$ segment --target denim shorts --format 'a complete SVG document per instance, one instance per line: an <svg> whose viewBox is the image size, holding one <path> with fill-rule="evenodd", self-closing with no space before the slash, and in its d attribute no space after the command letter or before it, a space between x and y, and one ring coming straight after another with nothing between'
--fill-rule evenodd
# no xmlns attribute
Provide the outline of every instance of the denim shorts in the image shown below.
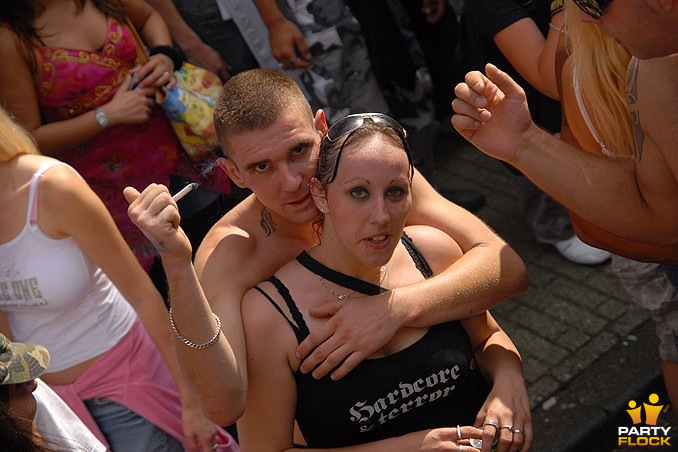
<svg viewBox="0 0 678 452"><path fill-rule="evenodd" d="M184 452L181 442L136 413L124 406L105 398L94 398L83 401L84 402L109 444L112 452Z"/></svg>

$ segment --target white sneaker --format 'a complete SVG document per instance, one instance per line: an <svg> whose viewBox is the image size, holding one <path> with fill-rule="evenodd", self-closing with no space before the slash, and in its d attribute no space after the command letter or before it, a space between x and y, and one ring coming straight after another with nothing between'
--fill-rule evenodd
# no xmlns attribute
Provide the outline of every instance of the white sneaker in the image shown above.
<svg viewBox="0 0 678 452"><path fill-rule="evenodd" d="M554 245L563 257L575 263L585 265L595 265L600 264L608 260L611 256L609 252L591 246L583 242L575 234L572 238L555 243Z"/></svg>

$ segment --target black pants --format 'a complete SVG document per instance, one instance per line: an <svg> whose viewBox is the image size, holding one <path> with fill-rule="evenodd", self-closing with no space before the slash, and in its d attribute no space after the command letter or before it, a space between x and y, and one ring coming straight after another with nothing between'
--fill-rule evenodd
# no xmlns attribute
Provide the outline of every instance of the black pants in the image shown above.
<svg viewBox="0 0 678 452"><path fill-rule="evenodd" d="M424 14L421 10L422 0L399 0L403 10L408 16L409 22L426 60L433 84L432 98L437 119L444 119L452 113L451 103L454 98L454 87L460 79L461 71L456 63L457 45L459 38L459 25L454 11L449 5L440 20L433 24L428 23ZM414 88L416 66L411 57L408 44L400 29L400 25L391 8L386 0L372 0L368 1L348 0L346 2L361 25L365 36L372 64L378 80L384 86L393 83L410 90Z"/></svg>

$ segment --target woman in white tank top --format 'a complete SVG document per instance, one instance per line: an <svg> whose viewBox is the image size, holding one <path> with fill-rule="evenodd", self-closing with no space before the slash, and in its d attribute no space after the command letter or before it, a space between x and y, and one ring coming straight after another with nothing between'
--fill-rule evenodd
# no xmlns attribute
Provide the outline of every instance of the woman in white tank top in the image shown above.
<svg viewBox="0 0 678 452"><path fill-rule="evenodd" d="M114 450L153 450L161 441L163 450L210 449L215 444L223 445L222 450L239 450L232 437L207 419L189 382L183 375L170 344L171 333L167 319L167 311L162 298L120 234L103 203L72 168L54 159L40 155L28 135L0 107L0 279L0 332L16 340L41 344L50 349L52 364L43 378L69 405L97 436ZM141 418L150 434L141 433L129 422L113 427L111 422L103 421L103 416L122 412Z"/></svg>

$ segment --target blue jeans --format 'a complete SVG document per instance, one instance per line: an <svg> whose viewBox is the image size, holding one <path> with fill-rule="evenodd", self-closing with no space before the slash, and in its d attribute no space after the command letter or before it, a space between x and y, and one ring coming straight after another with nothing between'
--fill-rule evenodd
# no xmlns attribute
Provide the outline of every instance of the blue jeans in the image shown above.
<svg viewBox="0 0 678 452"><path fill-rule="evenodd" d="M109 444L112 451L129 452L184 452L181 442L131 410L106 398L95 398L86 400L84 402Z"/></svg>

